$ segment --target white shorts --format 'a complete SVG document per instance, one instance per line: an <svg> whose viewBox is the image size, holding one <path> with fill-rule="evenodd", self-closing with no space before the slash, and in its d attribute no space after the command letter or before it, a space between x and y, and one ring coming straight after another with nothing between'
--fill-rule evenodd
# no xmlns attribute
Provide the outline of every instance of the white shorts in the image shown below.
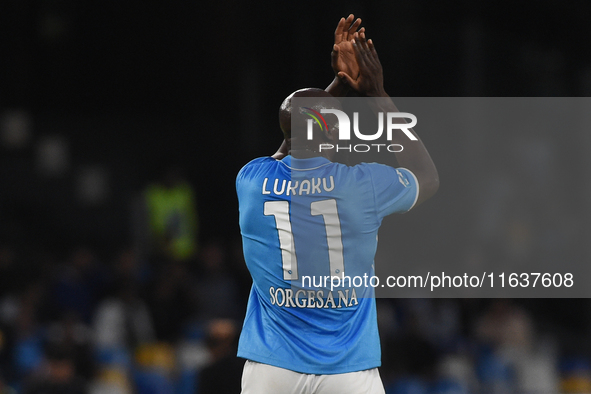
<svg viewBox="0 0 591 394"><path fill-rule="evenodd" d="M244 367L242 379L242 394L386 394L377 368L349 373L326 375L304 374L273 366L247 360Z"/></svg>

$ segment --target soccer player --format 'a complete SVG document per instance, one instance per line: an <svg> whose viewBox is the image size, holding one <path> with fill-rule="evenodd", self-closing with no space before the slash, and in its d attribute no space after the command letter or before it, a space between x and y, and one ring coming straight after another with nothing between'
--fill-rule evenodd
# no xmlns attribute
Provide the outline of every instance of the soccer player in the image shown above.
<svg viewBox="0 0 591 394"><path fill-rule="evenodd" d="M303 89L287 97L280 108L280 123L285 139L279 151L273 156L255 159L242 168L236 180L244 254L253 282L237 356L247 359L242 380L242 394L308 393L313 394L385 393L377 368L381 365L375 298L335 295L325 289L314 292L291 287L298 279L298 267L313 266L329 275L372 273L377 241L377 232L384 216L398 212L405 212L431 197L438 189L438 176L435 166L420 139L410 142L402 136L393 135L392 143L404 142L404 151L395 153L400 169L372 162L351 166L333 162L333 150L318 150L321 143L337 143L334 123L313 135L312 141L296 137L292 132L292 118L300 116L292 102L293 97L316 97L319 108L339 108L331 94L319 89ZM362 31L346 33L347 47L355 57L347 56L342 47L333 49L333 65L337 78L327 90L339 94L350 88L363 96L388 98L383 86L382 69L374 46ZM376 111L398 112L389 98L378 102ZM346 31L352 22L351 16L343 26Z"/></svg>

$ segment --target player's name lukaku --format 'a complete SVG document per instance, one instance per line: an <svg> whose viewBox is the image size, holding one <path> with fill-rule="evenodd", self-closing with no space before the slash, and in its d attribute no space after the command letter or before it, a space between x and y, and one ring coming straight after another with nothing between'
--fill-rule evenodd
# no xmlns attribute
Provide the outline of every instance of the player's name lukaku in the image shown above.
<svg viewBox="0 0 591 394"><path fill-rule="evenodd" d="M334 178L332 175L327 178L314 178L294 181L283 179L276 179L269 181L269 178L264 178L262 186L262 194L267 195L272 193L276 195L283 195L284 193L287 195L320 194L323 192L331 192L335 187Z"/></svg>
<svg viewBox="0 0 591 394"><path fill-rule="evenodd" d="M358 300L355 288L350 289L338 290L335 295L333 291L327 290L325 295L325 291L321 290L309 290L286 288L278 288L270 287L269 292L272 305L288 308L292 307L297 308L330 308L334 309L358 305Z"/></svg>

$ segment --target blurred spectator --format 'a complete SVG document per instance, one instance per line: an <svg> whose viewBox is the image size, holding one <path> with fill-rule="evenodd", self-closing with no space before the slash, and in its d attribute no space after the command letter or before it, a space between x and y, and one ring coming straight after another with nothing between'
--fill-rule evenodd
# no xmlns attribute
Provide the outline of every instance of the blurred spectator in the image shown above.
<svg viewBox="0 0 591 394"><path fill-rule="evenodd" d="M107 280L105 272L98 262L97 258L91 250L85 247L79 247L73 253L63 266L59 267L57 271L57 276L51 290L52 299L55 310L52 315L59 316L63 314L73 312L82 318L83 321L89 323L97 303L103 294L105 289Z"/></svg>
<svg viewBox="0 0 591 394"><path fill-rule="evenodd" d="M89 386L89 394L134 394L133 386L125 371L117 368L104 368L92 382Z"/></svg>
<svg viewBox="0 0 591 394"><path fill-rule="evenodd" d="M63 315L62 319L49 325L47 332L47 342L50 346L62 348L71 356L76 368L76 374L86 379L90 379L94 371L92 345L92 332L91 328L81 321L75 313L67 313Z"/></svg>
<svg viewBox="0 0 591 394"><path fill-rule="evenodd" d="M237 345L237 327L233 321L224 319L214 320L209 324L206 343L211 355L212 363L203 369L199 375L198 386L198 394L232 394L239 393L241 389L241 378L245 360L236 357Z"/></svg>
<svg viewBox="0 0 591 394"><path fill-rule="evenodd" d="M15 331L15 336L14 347L12 356L14 361L15 373L17 378L23 378L35 371L42 365L43 359L43 347L44 331L38 320L38 312L45 288L42 283L37 282L29 285L25 290L21 296L18 305L17 316L14 323Z"/></svg>
<svg viewBox="0 0 591 394"><path fill-rule="evenodd" d="M436 349L441 350L453 350L455 344L459 338L460 324L460 314L458 302L444 299L408 299L401 302L406 313L416 326L422 337L431 342L432 346Z"/></svg>
<svg viewBox="0 0 591 394"><path fill-rule="evenodd" d="M174 394L174 374L176 366L175 359L174 350L171 345L164 343L159 343L155 344L149 344L143 345L137 350L136 359L138 367L134 374L134 378L138 394Z"/></svg>
<svg viewBox="0 0 591 394"><path fill-rule="evenodd" d="M98 306L94 319L95 346L99 352L117 352L125 349L130 350L141 344L153 342L155 338L152 319L147 306L139 296L137 286L133 281L125 281L118 283L115 296L106 299Z"/></svg>
<svg viewBox="0 0 591 394"><path fill-rule="evenodd" d="M140 260L138 254L131 248L125 248L118 254L113 267L114 273L114 281L117 283L121 281L133 281L141 285L145 284L149 277L150 273L147 266Z"/></svg>
<svg viewBox="0 0 591 394"><path fill-rule="evenodd" d="M26 382L24 386L23 394L83 394L87 393L85 381L76 375L74 361L68 353L63 349L58 347L49 349L47 353L47 359L43 369L40 375L33 377Z"/></svg>
<svg viewBox="0 0 591 394"><path fill-rule="evenodd" d="M514 371L508 361L496 353L485 347L479 356L476 367L480 383L481 392L493 394L501 394L513 392L515 385L515 377Z"/></svg>
<svg viewBox="0 0 591 394"><path fill-rule="evenodd" d="M440 382L447 382L447 385L454 386L456 391L449 391L452 392L472 393L478 390L478 383L471 359L463 355L458 355L450 354L442 357L437 367L437 375L439 378Z"/></svg>
<svg viewBox="0 0 591 394"><path fill-rule="evenodd" d="M564 393L587 393L591 392L591 366L586 358L578 357L570 358L563 361L561 368L563 373L563 378L561 382L561 388Z"/></svg>
<svg viewBox="0 0 591 394"><path fill-rule="evenodd" d="M530 316L521 308L513 304L511 300L507 299L501 299L492 301L487 311L477 320L476 333L477 337L485 343L491 344L496 348L518 349L531 347L533 336L533 329Z"/></svg>
<svg viewBox="0 0 591 394"><path fill-rule="evenodd" d="M492 352L489 356L489 360L497 359L496 363L509 371L511 378L501 377L501 381L508 382L519 392L526 393L534 393L557 392L559 383L557 368L557 359L554 348L550 342L536 338L532 318L526 310L516 305L510 300L495 300L477 323L477 335L485 343L492 345Z"/></svg>
<svg viewBox="0 0 591 394"><path fill-rule="evenodd" d="M184 325L195 317L197 313L196 291L195 281L189 271L185 263L180 262L176 262L171 264L160 267L161 271L155 275L155 282L151 287L150 301L151 309L154 319L157 338L165 341L176 342L181 334Z"/></svg>
<svg viewBox="0 0 591 394"><path fill-rule="evenodd" d="M193 257L197 251L198 220L197 216L195 192L191 186L185 179L180 168L170 167L165 173L161 180L148 186L144 193L148 229L152 245L151 249L166 260L185 261Z"/></svg>
<svg viewBox="0 0 591 394"><path fill-rule="evenodd" d="M197 283L197 287L199 294L199 309L201 317L206 319L219 318L237 318L238 313L237 286L233 278L228 272L226 252L221 242L217 241L210 241L203 249L201 255L201 263L203 270Z"/></svg>

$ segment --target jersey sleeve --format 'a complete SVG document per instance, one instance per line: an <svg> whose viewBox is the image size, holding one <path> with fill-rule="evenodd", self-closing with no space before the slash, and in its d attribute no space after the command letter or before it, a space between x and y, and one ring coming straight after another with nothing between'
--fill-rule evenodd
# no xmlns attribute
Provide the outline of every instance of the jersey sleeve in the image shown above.
<svg viewBox="0 0 591 394"><path fill-rule="evenodd" d="M419 191L419 185L416 176L409 170L405 168L395 168L385 165L373 163L370 166L371 179L374 192L376 208L378 217L382 218L393 213L403 213L409 211L415 204L417 200Z"/></svg>
<svg viewBox="0 0 591 394"><path fill-rule="evenodd" d="M276 161L271 157L261 157L252 160L242 167L238 173L236 179L236 184L237 188L242 179L251 175L252 171L256 171L256 170L260 165L270 161Z"/></svg>

